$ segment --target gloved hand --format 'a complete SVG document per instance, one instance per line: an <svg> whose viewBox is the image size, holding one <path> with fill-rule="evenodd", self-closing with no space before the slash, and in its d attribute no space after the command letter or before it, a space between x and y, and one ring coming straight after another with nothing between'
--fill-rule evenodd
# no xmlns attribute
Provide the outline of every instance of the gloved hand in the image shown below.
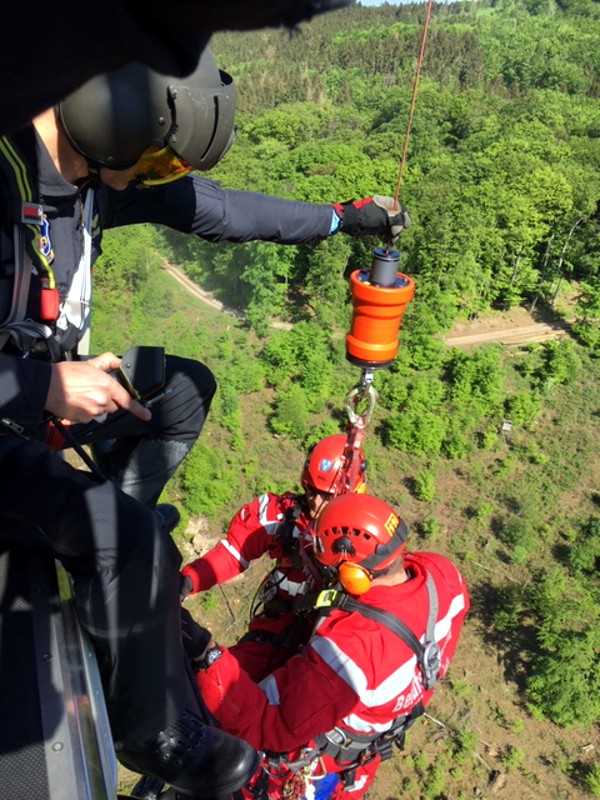
<svg viewBox="0 0 600 800"><path fill-rule="evenodd" d="M373 196L357 200L335 204L334 208L341 220L340 230L352 236L376 235L390 243L394 243L402 231L410 225L410 218L407 210L400 205L394 203L393 198L384 196Z"/></svg>
<svg viewBox="0 0 600 800"><path fill-rule="evenodd" d="M183 645L187 655L193 662L201 660L205 655L210 645L214 645L211 632L197 623L195 621L187 609L181 608L181 625Z"/></svg>

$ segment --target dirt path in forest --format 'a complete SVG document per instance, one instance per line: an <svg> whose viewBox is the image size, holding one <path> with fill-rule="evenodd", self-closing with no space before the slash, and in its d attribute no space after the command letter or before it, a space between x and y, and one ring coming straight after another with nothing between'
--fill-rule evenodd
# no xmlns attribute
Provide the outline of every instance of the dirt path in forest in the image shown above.
<svg viewBox="0 0 600 800"><path fill-rule="evenodd" d="M508 311L487 313L483 318L456 324L444 338L446 344L453 347L468 348L481 344L498 343L509 346L514 346L537 342L543 342L569 334L569 324L541 307L533 313L521 306Z"/></svg>
<svg viewBox="0 0 600 800"><path fill-rule="evenodd" d="M217 299L209 292L202 289L194 282L181 270L166 260L163 260L163 269L170 275L190 294L200 301L213 308L228 314L240 320L244 318L242 314L228 307L223 303ZM280 330L292 330L292 324L278 320L271 320L269 324L272 328Z"/></svg>
<svg viewBox="0 0 600 800"><path fill-rule="evenodd" d="M457 323L443 340L447 345L460 348L468 348L482 344L498 343L508 346L516 346L536 342L543 342L569 334L569 326L562 320L549 314L544 309L539 309L533 314L525 308L518 307L508 311L500 312L491 312L481 319ZM227 306L217 299L209 292L202 289L177 267L165 260L162 265L165 271L189 293L197 299L215 309L241 320L243 315ZM293 324L279 320L271 320L270 327L280 330L291 330Z"/></svg>

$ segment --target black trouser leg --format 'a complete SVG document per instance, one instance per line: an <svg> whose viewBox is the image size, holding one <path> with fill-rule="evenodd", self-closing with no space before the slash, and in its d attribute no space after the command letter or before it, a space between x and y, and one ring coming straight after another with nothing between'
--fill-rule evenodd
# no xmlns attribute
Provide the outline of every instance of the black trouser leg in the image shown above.
<svg viewBox="0 0 600 800"><path fill-rule="evenodd" d="M200 434L216 389L216 382L210 370L199 362L172 356L166 356L166 395L152 406L152 418L147 424L127 412L120 411L109 416L105 422L73 426L71 432L80 443L93 445L96 458L105 475L116 483L127 494L148 505L155 505L163 488L187 454Z"/></svg>
<svg viewBox="0 0 600 800"><path fill-rule="evenodd" d="M97 483L87 474L77 471L39 442L4 441L0 443L2 479L2 513L26 524L25 530L35 528L74 577L77 605L82 624L89 632L97 648L115 740L140 741L155 734L187 709L195 713L199 711L197 696L186 672L181 637L178 589L180 556L169 537L160 529L156 515L109 482Z"/></svg>

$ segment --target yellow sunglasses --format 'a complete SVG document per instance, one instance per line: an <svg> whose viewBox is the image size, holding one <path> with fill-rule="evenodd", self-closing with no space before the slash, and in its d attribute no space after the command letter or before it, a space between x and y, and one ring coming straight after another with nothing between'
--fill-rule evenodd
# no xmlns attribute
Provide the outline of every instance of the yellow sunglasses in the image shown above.
<svg viewBox="0 0 600 800"><path fill-rule="evenodd" d="M193 167L178 157L168 146L161 149L153 147L145 151L135 165L135 171L134 175L143 186L152 186L166 184L178 180L191 172Z"/></svg>

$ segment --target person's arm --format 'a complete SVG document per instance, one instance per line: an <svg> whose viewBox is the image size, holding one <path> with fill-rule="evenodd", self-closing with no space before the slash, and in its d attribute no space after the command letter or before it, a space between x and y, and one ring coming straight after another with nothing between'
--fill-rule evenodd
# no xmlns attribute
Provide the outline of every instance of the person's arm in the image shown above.
<svg viewBox="0 0 600 800"><path fill-rule="evenodd" d="M194 234L206 240L215 242L226 241L237 243L258 240L286 244L298 244L325 239L339 231L352 236L378 236L392 242L410 222L407 212L388 197L375 196L333 205L291 201L258 193L223 189L218 183L195 176L190 176L169 184L145 188L133 186L123 191L115 191L103 186L97 194L104 228L147 222L163 224L181 232Z"/></svg>
<svg viewBox="0 0 600 800"><path fill-rule="evenodd" d="M230 522L226 537L207 553L182 569L183 578L189 580L186 593L194 593L205 590L236 577L246 570L251 562L266 553L275 531L283 518L284 500L279 496L268 493L255 499L241 508Z"/></svg>
<svg viewBox="0 0 600 800"><path fill-rule="evenodd" d="M325 238L331 234L335 211L331 205L296 202L256 193L222 189L216 182L195 176L189 176L170 184L145 188L132 187L120 192L103 187L99 198L103 216L103 227L115 227L144 222L160 223L179 231L194 234L209 241L243 242L257 240L294 244Z"/></svg>
<svg viewBox="0 0 600 800"><path fill-rule="evenodd" d="M131 397L125 389L109 374L110 370L117 368L120 362L114 354L106 353L85 362L70 361L53 364L46 362L0 354L0 416L24 426L38 425L42 422L45 411L72 422L88 422L101 413L111 413L119 408L125 408L144 421L150 420L151 412Z"/></svg>
<svg viewBox="0 0 600 800"><path fill-rule="evenodd" d="M208 708L215 716L224 730L245 739L256 748L278 752L288 752L304 745L317 736L331 729L356 706L359 699L355 689L325 662L314 647L309 645L303 653L292 658L281 668L258 684L253 682L232 654L227 649L210 667L196 671L198 687Z"/></svg>

